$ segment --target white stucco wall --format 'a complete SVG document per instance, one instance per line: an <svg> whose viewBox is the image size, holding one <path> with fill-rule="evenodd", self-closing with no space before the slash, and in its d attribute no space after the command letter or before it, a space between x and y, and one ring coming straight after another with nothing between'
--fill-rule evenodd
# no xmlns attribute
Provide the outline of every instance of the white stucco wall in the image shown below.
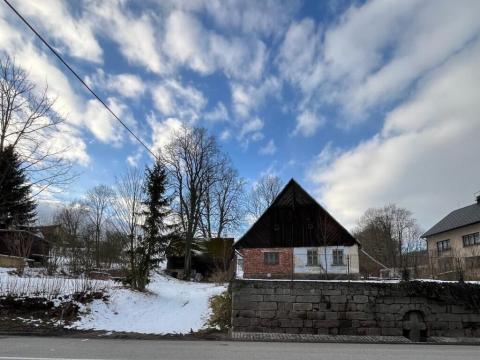
<svg viewBox="0 0 480 360"><path fill-rule="evenodd" d="M300 274L319 274L327 272L333 274L359 274L359 269L358 246L356 244L352 246L340 246L318 247L304 247L294 248L294 272ZM333 249L342 249L344 253L344 266L333 266ZM318 262L319 266L307 266L307 251L316 249L318 253Z"/></svg>

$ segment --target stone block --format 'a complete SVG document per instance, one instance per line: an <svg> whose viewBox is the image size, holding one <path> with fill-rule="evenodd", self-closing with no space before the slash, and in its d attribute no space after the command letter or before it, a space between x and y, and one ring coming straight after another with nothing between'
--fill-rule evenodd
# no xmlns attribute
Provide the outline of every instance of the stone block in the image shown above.
<svg viewBox="0 0 480 360"><path fill-rule="evenodd" d="M449 324L448 327L450 329L462 329L463 327L463 326L462 322L456 321L449 321L448 324Z"/></svg>
<svg viewBox="0 0 480 360"><path fill-rule="evenodd" d="M240 327L245 326L245 327L250 325L250 319L248 318L238 317L232 319L232 323L233 327Z"/></svg>
<svg viewBox="0 0 480 360"><path fill-rule="evenodd" d="M289 313L289 318L292 319L300 319L304 320L307 319L307 312L305 311L292 311L290 312Z"/></svg>
<svg viewBox="0 0 480 360"><path fill-rule="evenodd" d="M319 312L307 312L307 319L314 320L324 320L325 318L325 312L321 311L317 311Z"/></svg>
<svg viewBox="0 0 480 360"><path fill-rule="evenodd" d="M242 317L251 318L256 316L256 314L254 310L235 310L233 311L232 312L232 316L235 317Z"/></svg>
<svg viewBox="0 0 480 360"><path fill-rule="evenodd" d="M357 331L358 335L374 336L378 336L382 335L382 329L378 328L360 327L362 328L358 328Z"/></svg>
<svg viewBox="0 0 480 360"><path fill-rule="evenodd" d="M478 313L470 313L468 314L463 314L461 318L463 322L474 323L478 323L478 326L476 327L480 328L480 314Z"/></svg>
<svg viewBox="0 0 480 360"><path fill-rule="evenodd" d="M403 336L403 329L401 328L382 328L381 330L381 334L384 336Z"/></svg>
<svg viewBox="0 0 480 360"><path fill-rule="evenodd" d="M338 335L339 333L339 329L337 328L329 328L329 334L332 335Z"/></svg>
<svg viewBox="0 0 480 360"><path fill-rule="evenodd" d="M276 311L268 310L262 310L258 312L259 317L263 319L271 319L276 317Z"/></svg>
<svg viewBox="0 0 480 360"><path fill-rule="evenodd" d="M451 313L456 314L470 314L472 311L462 306L453 305L452 307L451 305Z"/></svg>
<svg viewBox="0 0 480 360"><path fill-rule="evenodd" d="M258 306L259 303L255 302L243 301L235 301L231 304L233 305L233 309L238 310L256 310Z"/></svg>
<svg viewBox="0 0 480 360"><path fill-rule="evenodd" d="M354 294L353 299L354 302L359 304L368 303L368 296L364 295L355 295Z"/></svg>
<svg viewBox="0 0 480 360"><path fill-rule="evenodd" d="M277 303L275 302L260 302L262 303L258 303L258 309L261 310L277 310Z"/></svg>
<svg viewBox="0 0 480 360"><path fill-rule="evenodd" d="M306 328L312 328L313 326L313 321L311 320L304 320L303 325Z"/></svg>
<svg viewBox="0 0 480 360"><path fill-rule="evenodd" d="M276 294L272 295L264 295L264 301L271 302L284 302L282 303L290 302L294 302L295 300L295 296L289 295L283 295Z"/></svg>
<svg viewBox="0 0 480 360"><path fill-rule="evenodd" d="M339 331L339 335L357 335L356 329L352 327L347 327L345 328L340 328Z"/></svg>
<svg viewBox="0 0 480 360"><path fill-rule="evenodd" d="M301 330L300 328L300 333L303 334L315 334L315 329L311 327L306 327L304 326Z"/></svg>
<svg viewBox="0 0 480 360"><path fill-rule="evenodd" d="M314 323L314 327L317 328L327 328L338 327L339 325L339 320L315 320Z"/></svg>
<svg viewBox="0 0 480 360"><path fill-rule="evenodd" d="M285 328L285 332L289 334L296 334L300 333L301 327L292 327L290 328Z"/></svg>
<svg viewBox="0 0 480 360"><path fill-rule="evenodd" d="M322 295L331 296L337 296L342 295L342 291L339 289L335 289L333 290L324 290L322 293Z"/></svg>
<svg viewBox="0 0 480 360"><path fill-rule="evenodd" d="M300 302L314 303L318 303L320 300L320 296L318 295L300 295L296 296L295 302L302 303Z"/></svg>
<svg viewBox="0 0 480 360"><path fill-rule="evenodd" d="M284 319L280 320L280 327L285 328L291 328L296 327L298 328L303 326L303 320L299 319Z"/></svg>
<svg viewBox="0 0 480 360"><path fill-rule="evenodd" d="M311 311L312 309L312 304L310 303L293 303L293 310L296 311Z"/></svg>
<svg viewBox="0 0 480 360"><path fill-rule="evenodd" d="M377 327L377 321L373 320L363 320L359 322L359 326L365 328L370 328Z"/></svg>
<svg viewBox="0 0 480 360"><path fill-rule="evenodd" d="M333 303L346 303L346 296L344 295L339 295L337 296L330 296L330 302Z"/></svg>
<svg viewBox="0 0 480 360"><path fill-rule="evenodd" d="M336 312L325 312L325 319L328 320L338 320L338 313Z"/></svg>

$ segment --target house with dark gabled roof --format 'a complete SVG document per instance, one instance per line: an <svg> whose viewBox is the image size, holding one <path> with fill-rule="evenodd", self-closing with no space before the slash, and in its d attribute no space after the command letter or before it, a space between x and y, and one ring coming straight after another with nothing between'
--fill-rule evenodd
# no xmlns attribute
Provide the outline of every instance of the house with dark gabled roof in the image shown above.
<svg viewBox="0 0 480 360"><path fill-rule="evenodd" d="M478 195L474 204L452 211L421 236L426 239L429 256L431 260L432 272L434 276L446 278L454 277L461 269L469 279L480 279L480 195Z"/></svg>
<svg viewBox="0 0 480 360"><path fill-rule="evenodd" d="M351 277L359 275L359 259L358 254L359 242L330 214L293 179L286 185L273 202L242 237L234 245L237 257L237 277L252 278L311 278L315 279Z"/></svg>

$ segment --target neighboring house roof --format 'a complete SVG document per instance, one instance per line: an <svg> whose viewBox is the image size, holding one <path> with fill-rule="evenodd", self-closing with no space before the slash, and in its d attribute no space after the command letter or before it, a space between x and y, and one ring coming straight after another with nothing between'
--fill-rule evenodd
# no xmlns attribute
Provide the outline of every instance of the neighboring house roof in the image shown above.
<svg viewBox="0 0 480 360"><path fill-rule="evenodd" d="M441 220L426 232L422 236L422 238L430 237L431 236L451 230L459 228L477 223L480 223L480 204L478 201L477 203L455 210L450 213Z"/></svg>
<svg viewBox="0 0 480 360"><path fill-rule="evenodd" d="M235 244L235 248L303 247L336 246L349 246L360 243L293 179L291 179L272 203L250 228Z"/></svg>

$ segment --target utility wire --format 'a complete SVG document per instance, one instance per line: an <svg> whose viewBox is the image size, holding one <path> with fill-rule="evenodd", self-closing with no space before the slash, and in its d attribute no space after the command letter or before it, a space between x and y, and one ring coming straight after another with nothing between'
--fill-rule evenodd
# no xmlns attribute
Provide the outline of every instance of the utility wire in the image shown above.
<svg viewBox="0 0 480 360"><path fill-rule="evenodd" d="M62 57L36 30L14 7L8 0L3 0L10 8L44 44L67 68L81 83L107 110L144 148L156 159L158 158L156 154L129 128L113 111L83 80L78 74Z"/></svg>

